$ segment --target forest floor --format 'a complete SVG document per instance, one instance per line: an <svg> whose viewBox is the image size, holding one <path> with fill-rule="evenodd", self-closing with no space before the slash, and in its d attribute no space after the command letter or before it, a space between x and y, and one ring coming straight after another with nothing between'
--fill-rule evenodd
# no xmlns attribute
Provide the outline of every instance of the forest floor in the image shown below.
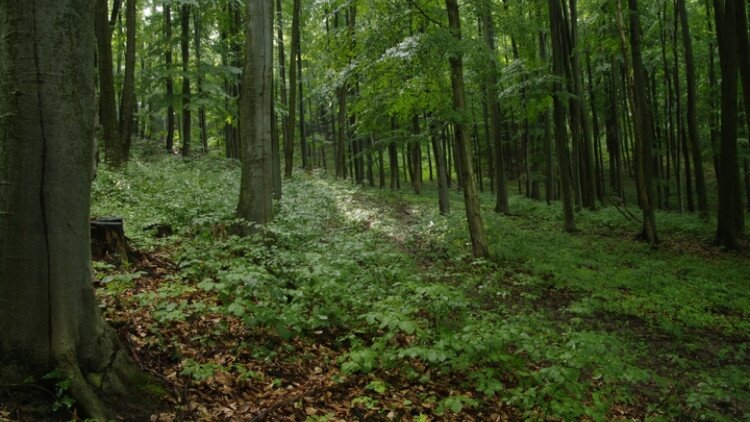
<svg viewBox="0 0 750 422"><path fill-rule="evenodd" d="M242 238L231 235L239 179L237 165L216 159L183 160L141 157L122 174L102 170L94 186L94 215L122 215L139 259L122 267L106 260L95 262L98 290L106 315L132 349L138 363L164 385L167 405L153 420L299 420L312 421L365 420L675 420L744 420L750 416L750 258L747 253L725 254L709 245L713 226L688 215L658 214L662 243L655 251L634 239L638 228L613 208L578 213L579 234L562 233L560 208L513 196L510 217L492 213L492 195L483 196L483 216L491 245L492 259L475 261L470 254L460 193L452 193L452 215L438 215L435 192L429 188L421 195L388 192L302 173L286 184L277 217L264 237ZM0 404L0 419L14 415Z"/></svg>

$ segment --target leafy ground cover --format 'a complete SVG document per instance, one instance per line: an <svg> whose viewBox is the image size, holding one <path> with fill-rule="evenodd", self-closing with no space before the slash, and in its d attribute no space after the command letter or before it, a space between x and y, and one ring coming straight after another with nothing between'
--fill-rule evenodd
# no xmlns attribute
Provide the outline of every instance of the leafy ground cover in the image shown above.
<svg viewBox="0 0 750 422"><path fill-rule="evenodd" d="M154 420L416 420L672 420L676 419L743 420L750 416L750 307L748 255L727 255L707 246L713 227L690 216L658 215L664 243L655 251L632 239L635 228L615 208L578 214L580 234L561 233L559 208L517 197L512 199L513 216L498 216L491 212L492 197L484 197L484 213L493 259L480 262L470 257L460 196L454 193L451 216L438 215L431 190L421 196L386 192L300 173L285 188L277 218L264 237L240 238L231 234L238 176L234 163L208 158L187 162L170 158L140 158L121 174L101 170L95 184L93 214L124 216L129 237L140 252L138 262L120 268L103 261L95 263L98 290L105 313L134 351L139 364L164 383L168 408ZM171 225L174 234L158 238L157 226Z"/></svg>

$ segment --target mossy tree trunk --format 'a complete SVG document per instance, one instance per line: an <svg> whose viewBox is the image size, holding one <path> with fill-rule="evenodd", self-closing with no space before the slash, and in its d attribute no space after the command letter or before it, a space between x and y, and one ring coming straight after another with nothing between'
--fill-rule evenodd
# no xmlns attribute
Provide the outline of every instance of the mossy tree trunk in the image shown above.
<svg viewBox="0 0 750 422"><path fill-rule="evenodd" d="M94 51L94 0L60 0L52 1L0 1L0 234L0 369L0 379L11 382L24 380L29 375L40 376L56 369L71 380L70 391L84 412L95 419L103 420L112 415L102 397L131 397L133 385L141 378L115 334L107 325L99 311L92 286L89 223L92 144L95 114Z"/></svg>

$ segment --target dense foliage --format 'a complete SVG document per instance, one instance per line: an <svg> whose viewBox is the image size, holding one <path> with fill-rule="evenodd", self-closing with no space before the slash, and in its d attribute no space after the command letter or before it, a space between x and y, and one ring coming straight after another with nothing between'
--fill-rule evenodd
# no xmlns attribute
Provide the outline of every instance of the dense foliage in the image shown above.
<svg viewBox="0 0 750 422"><path fill-rule="evenodd" d="M614 208L579 215L582 234L573 236L555 231L560 211L516 195L510 199L517 216L487 219L486 227L493 241L492 260L477 260L468 255L460 211L444 218L422 197L369 190L318 177L299 176L285 187L284 198L267 240L235 237L227 229L233 222L233 193L237 188L237 168L219 159L190 160L162 158L133 162L123 175L103 170L96 183L94 213L101 215L118 213L128 218L128 235L174 262L167 274L148 275L136 267L123 271L100 265L101 294L116 301L107 310L117 325L138 326L137 354L150 357L155 370L182 374L171 382L187 385L193 402L211 397L198 415L217 417L223 404L250 399L249 413L272 396L261 384L290 396L305 388L303 380L324 374L332 394L312 393L299 399L302 409L290 403L280 414L298 415L313 407L309 420L351 419L363 414L414 418L464 412L480 419L503 413L511 418L602 419L620 418L733 420L747 414L750 404L750 386L747 382L748 301L745 257L723 257L696 240L711 237L711 226L689 217L661 214L665 246L657 252L631 240L632 225ZM171 237L156 240L147 229L157 223L172 224L177 232ZM336 385L354 386L351 392L336 390ZM489 208L493 198L483 195L484 209ZM250 378L246 385L229 380Z"/></svg>

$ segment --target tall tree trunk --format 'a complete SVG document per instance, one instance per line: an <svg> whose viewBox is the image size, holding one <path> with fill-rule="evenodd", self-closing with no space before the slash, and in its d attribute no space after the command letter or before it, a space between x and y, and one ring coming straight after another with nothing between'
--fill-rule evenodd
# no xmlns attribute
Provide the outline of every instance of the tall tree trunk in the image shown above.
<svg viewBox="0 0 750 422"><path fill-rule="evenodd" d="M290 55L289 78L290 83L289 94L288 120L290 136L289 142L285 143L284 150L285 161L284 172L285 178L291 178L293 173L294 145L294 134L296 123L297 91L297 81L298 77L297 68L297 57L300 44L300 0L294 0L293 5L291 51Z"/></svg>
<svg viewBox="0 0 750 422"><path fill-rule="evenodd" d="M437 172L438 191L439 201L439 209L441 214L446 215L450 213L449 188L447 178L447 172L446 159L439 135L437 130L432 123L431 130L432 145L435 158L435 164Z"/></svg>
<svg viewBox="0 0 750 422"><path fill-rule="evenodd" d="M748 136L750 139L750 41L748 40L747 11L744 7L738 7L737 20L737 36L738 40L737 45L738 50L740 78L742 86L745 121ZM737 226L739 231L744 231L745 225L744 212L742 208L741 199L739 199L737 210L737 217L738 221ZM750 184L747 183L749 179L747 157L744 161L746 188L750 188ZM750 143L746 148L746 152L750 150ZM746 192L749 199L750 197L750 192ZM738 186L738 198L740 194Z"/></svg>
<svg viewBox="0 0 750 422"><path fill-rule="evenodd" d="M105 154L105 161L114 166L119 166L126 162L121 142L116 106L116 96L115 91L112 58L112 43L111 28L108 21L107 0L96 0L95 23L95 30L97 42L97 61L99 80L99 115L102 126Z"/></svg>
<svg viewBox="0 0 750 422"><path fill-rule="evenodd" d="M69 383L68 391L84 414L98 420L107 420L114 416L100 397L105 396L113 402L132 400L136 383L148 382L130 361L115 332L108 327L99 310L92 286L89 219L95 112L94 52L96 47L94 35L94 18L107 26L105 14L93 13L95 2L91 0L59 0L44 2L0 2L0 174L0 320L0 369L4 384L23 383L29 376L41 377L56 369Z"/></svg>
<svg viewBox="0 0 750 422"><path fill-rule="evenodd" d="M487 257L489 253L488 246L481 217L479 200L476 189L472 167L467 144L467 137L462 123L459 119L455 124L457 153L461 167L466 213L474 256L480 258ZM460 117L466 112L463 61L461 54L450 55L452 94L453 92L453 108ZM459 11L457 0L445 0L446 8L448 17L449 27L457 43L461 43L461 35Z"/></svg>
<svg viewBox="0 0 750 422"><path fill-rule="evenodd" d="M707 219L709 215L706 186L703 165L703 158L698 129L697 108L697 85L694 59L687 12L685 4L685 0L676 0L682 32L682 41L684 49L686 70L687 86L687 118L689 139L692 153L695 177L696 190L698 201L698 210L701 218Z"/></svg>
<svg viewBox="0 0 750 422"><path fill-rule="evenodd" d="M202 37L203 17L200 12L200 9L196 9L194 13L194 42L197 76L197 96L199 100L203 99L203 89L204 82L202 65ZM208 153L208 139L206 113L206 108L202 100L199 107L199 126L202 151L204 154Z"/></svg>
<svg viewBox="0 0 750 422"><path fill-rule="evenodd" d="M165 61L167 74L166 79L166 94L168 103L167 110L167 132L165 142L166 149L168 153L172 153L174 146L175 121L174 98L174 84L172 74L173 57L172 48L172 30L171 7L169 3L165 3L164 6L166 50L165 57Z"/></svg>
<svg viewBox="0 0 750 422"><path fill-rule="evenodd" d="M190 107L191 99L191 91L189 73L189 69L190 55L189 51L190 39L190 5L184 4L181 8L180 14L181 22L181 44L182 66L182 129L181 133L182 149L182 154L186 157L190 156L191 150L191 111Z"/></svg>
<svg viewBox="0 0 750 422"><path fill-rule="evenodd" d="M288 106L288 94L287 89L285 48L283 32L283 9L281 0L276 0L277 28L277 55L279 63L279 80L280 102L283 106L284 112L281 117L282 138L285 152L288 144L289 146L293 141L291 132L289 127Z"/></svg>
<svg viewBox="0 0 750 422"><path fill-rule="evenodd" d="M122 152L122 158L127 162L134 127L135 93L136 39L137 17L137 0L127 0L126 9L126 34L125 73L121 100L119 121L120 141Z"/></svg>
<svg viewBox="0 0 750 422"><path fill-rule="evenodd" d="M560 182L564 219L564 231L569 232L576 232L573 194L570 162L570 154L568 147L567 129L565 123L564 98L566 94L563 90L562 80L565 76L565 59L563 40L565 30L562 12L560 3L555 0L548 0L552 43L553 74L557 77L553 83L553 94L555 145L557 153L558 165L560 172Z"/></svg>
<svg viewBox="0 0 750 422"><path fill-rule="evenodd" d="M592 124L588 112L588 102L584 92L582 71L580 64L580 56L578 52L577 7L577 0L569 0L570 16L568 24L569 33L568 44L568 52L570 63L570 74L574 96L573 104L570 114L575 116L581 127L579 147L579 171L582 205L596 211L594 162L592 144Z"/></svg>
<svg viewBox="0 0 750 422"><path fill-rule="evenodd" d="M335 164L336 177L346 179L346 133L347 97L348 85L346 81L344 81L342 86L337 88L338 104L338 122L337 145Z"/></svg>
<svg viewBox="0 0 750 422"><path fill-rule="evenodd" d="M242 133L240 137L242 144L241 154L242 166L240 197L238 207L238 216L253 224L265 225L272 219L273 213L272 131L273 75L273 0L248 0L246 7L246 17L247 21L245 51L246 62L243 74L242 91L240 102L241 129ZM251 227L246 231L254 231Z"/></svg>
<svg viewBox="0 0 750 422"><path fill-rule="evenodd" d="M416 194L421 195L423 177L422 172L422 154L420 140L412 141L408 147L412 180L412 185ZM420 135L419 117L415 115L412 119L413 135L418 138Z"/></svg>
<svg viewBox="0 0 750 422"><path fill-rule="evenodd" d="M737 209L740 208L739 181L737 138L737 93L739 60L738 55L737 35L740 30L737 18L743 7L738 0L714 0L715 18L719 50L721 74L721 139L718 172L719 191L718 220L717 231L715 240L717 245L733 250L739 248L736 239L739 225ZM746 30L743 26L742 31Z"/></svg>
<svg viewBox="0 0 750 422"><path fill-rule="evenodd" d="M642 237L652 245L658 242L654 210L653 175L653 161L652 146L653 142L652 121L652 116L648 106L647 91L647 81L641 51L641 32L639 10L637 0L628 0L630 24L630 39L633 73L635 135L635 150L636 178L639 203L643 216L643 224Z"/></svg>
<svg viewBox="0 0 750 422"><path fill-rule="evenodd" d="M303 79L302 61L301 50L301 45L298 45L297 50L297 70L298 78L299 100L299 111L300 115L299 119L300 137L300 154L302 158L302 166L305 170L310 171L312 170L312 166L308 151L306 136L306 128L304 102Z"/></svg>
<svg viewBox="0 0 750 422"><path fill-rule="evenodd" d="M500 111L497 96L497 61L496 57L497 52L495 43L494 24L491 14L490 3L483 1L480 6L480 18L484 42L491 55L486 76L486 100L490 122L489 123L489 135L495 146L494 168L496 191L496 199L495 212L509 214L507 181L505 172L503 148L502 143Z"/></svg>

